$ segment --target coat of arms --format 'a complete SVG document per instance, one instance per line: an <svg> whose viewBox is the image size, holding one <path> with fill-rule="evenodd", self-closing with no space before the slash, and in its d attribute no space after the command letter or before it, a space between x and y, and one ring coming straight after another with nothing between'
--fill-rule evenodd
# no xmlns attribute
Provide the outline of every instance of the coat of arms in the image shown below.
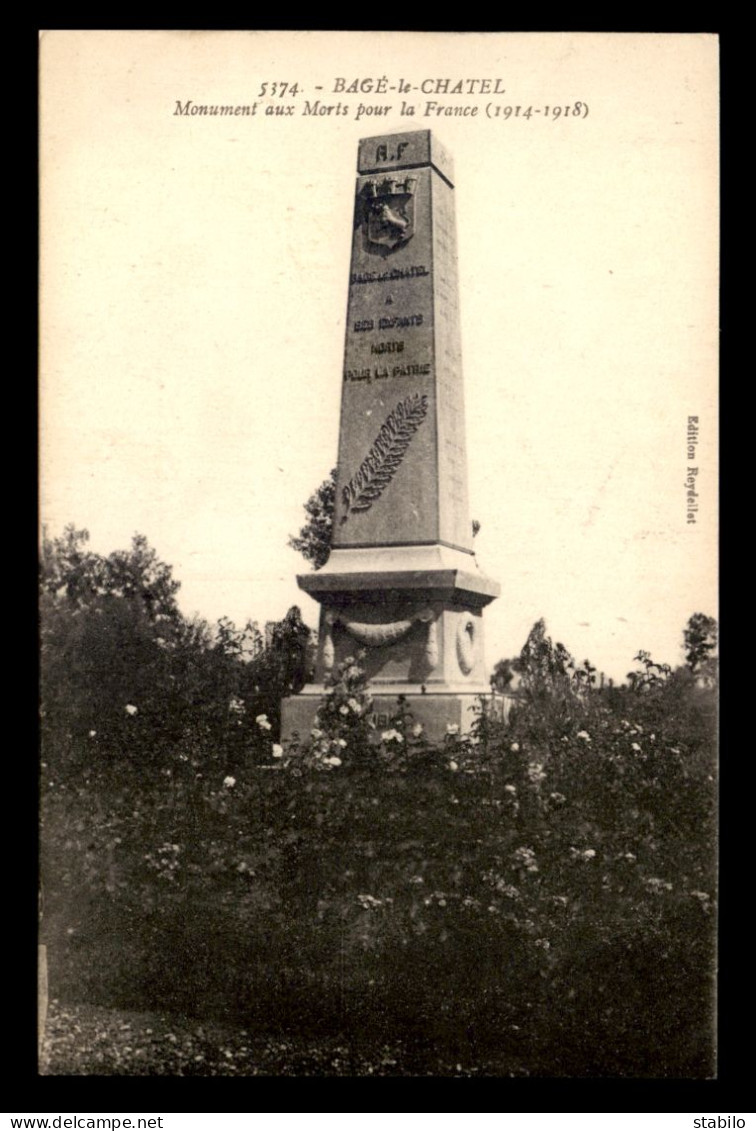
<svg viewBox="0 0 756 1131"><path fill-rule="evenodd" d="M391 251L408 241L414 233L414 195L416 178L399 179L387 178L366 182L364 193L367 242L376 250Z"/></svg>

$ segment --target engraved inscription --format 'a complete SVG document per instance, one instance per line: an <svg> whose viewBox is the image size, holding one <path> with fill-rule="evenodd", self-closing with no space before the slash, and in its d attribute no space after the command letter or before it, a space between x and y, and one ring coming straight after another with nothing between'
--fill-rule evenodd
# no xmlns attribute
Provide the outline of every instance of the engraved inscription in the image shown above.
<svg viewBox="0 0 756 1131"><path fill-rule="evenodd" d="M358 285L395 280L429 276L430 272L425 265L413 265L403 268L394 268L384 271L353 272L350 276L350 285Z"/></svg>
<svg viewBox="0 0 756 1131"><path fill-rule="evenodd" d="M376 147L375 156L376 163L381 162L390 162L399 161L405 149L407 149L409 143L405 142L399 142L396 147L396 152L389 152L387 145L381 144Z"/></svg>
<svg viewBox="0 0 756 1131"><path fill-rule="evenodd" d="M358 369L345 369L344 374L344 382L359 382L364 381L370 384L374 381L395 377L422 376L429 376L431 372L431 363L413 363L412 364L396 365L390 368L386 367L376 368L365 367ZM401 347L403 343L391 343ZM376 349L378 353L383 352Z"/></svg>
<svg viewBox="0 0 756 1131"><path fill-rule="evenodd" d="M380 330L400 328L408 328L414 326L419 326L423 324L423 314L416 314L408 316L395 316L381 317L378 321L378 327Z"/></svg>
<svg viewBox="0 0 756 1131"><path fill-rule="evenodd" d="M377 322L378 330L404 329L416 326L421 326L423 322L423 314L416 314L405 316L398 315L381 317ZM374 319L368 318L355 321L352 328L355 333L374 331L376 325Z"/></svg>
<svg viewBox="0 0 756 1131"><path fill-rule="evenodd" d="M351 512L367 511L380 496L402 462L413 436L429 411L427 395L415 394L399 402L386 419L358 471L342 489L342 500L345 510L341 522L346 522Z"/></svg>
<svg viewBox="0 0 756 1131"><path fill-rule="evenodd" d="M386 342L371 343L371 353L376 354L404 352L404 341L384 341Z"/></svg>
<svg viewBox="0 0 756 1131"><path fill-rule="evenodd" d="M423 363L421 364L410 364L402 366L395 366L392 370L392 376L425 376L430 374L430 363Z"/></svg>

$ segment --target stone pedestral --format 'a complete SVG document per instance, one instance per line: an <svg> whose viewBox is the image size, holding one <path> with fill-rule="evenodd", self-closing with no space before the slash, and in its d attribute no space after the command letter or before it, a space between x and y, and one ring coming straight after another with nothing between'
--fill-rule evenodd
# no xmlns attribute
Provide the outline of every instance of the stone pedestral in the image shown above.
<svg viewBox="0 0 756 1131"><path fill-rule="evenodd" d="M324 569L299 577L299 585L322 603L315 683L283 702L283 738L288 739L296 731L305 738L313 724L314 715L330 674L348 657L363 649L366 654L362 662L369 680L377 726L388 725L399 695L407 696L415 721L423 724L429 742L442 742L450 723L459 727L462 734L471 728L479 695L491 695L484 667L482 610L498 593L498 586L479 572L473 556L439 545L435 546L334 550Z"/></svg>
<svg viewBox="0 0 756 1131"><path fill-rule="evenodd" d="M323 569L297 578L300 586L322 604L316 682L283 703L282 734L308 734L327 677L343 660L361 648L378 716L394 714L397 696L404 693L431 741L441 741L450 723L468 731L478 695L490 693L483 664L482 609L499 594L499 585L482 575L473 553L468 498L456 259L452 161L428 130L361 140L359 146L343 380L334 530L331 556Z"/></svg>

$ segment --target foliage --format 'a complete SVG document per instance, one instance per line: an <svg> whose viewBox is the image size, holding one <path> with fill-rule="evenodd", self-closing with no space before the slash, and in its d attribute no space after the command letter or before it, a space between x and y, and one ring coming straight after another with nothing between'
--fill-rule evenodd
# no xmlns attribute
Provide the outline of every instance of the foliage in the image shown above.
<svg viewBox="0 0 756 1131"><path fill-rule="evenodd" d="M698 679L701 684L712 688L716 686L718 677L718 661L716 656L718 645L718 627L715 619L702 613L695 613L689 618L684 633L684 642L687 669Z"/></svg>
<svg viewBox="0 0 756 1131"><path fill-rule="evenodd" d="M355 657L347 657L325 681L327 690L315 718L315 727L311 735L312 741L311 751L314 763L335 766L341 765L343 756L348 752L353 757L365 751L371 730L370 712L372 707L372 697L368 689L366 674L360 663L365 654L361 649Z"/></svg>
<svg viewBox="0 0 756 1131"><path fill-rule="evenodd" d="M490 680L492 690L502 693L506 691L514 683L517 672L517 660L502 658L495 665Z"/></svg>
<svg viewBox="0 0 756 1131"><path fill-rule="evenodd" d="M310 653L297 609L266 634L222 620L216 631L169 615L170 583L156 615L138 586L116 585L82 538L68 537L45 566L43 817L44 941L48 943L53 997L121 1008L170 1010L236 1020L269 1033L328 1034L350 1045L367 1031L386 1048L402 1041L410 1070L427 1071L431 1049L448 1063L494 1064L538 1076L711 1076L712 1054L715 887L715 694L688 668L673 672L639 651L637 677L627 688L596 688L593 665L579 664L536 623L516 664L523 695L507 721L498 720L483 701L469 736L450 729L442 749L431 749L404 699L383 732L371 726L371 697L359 653L334 670L313 731L285 750L275 742L275 718L261 704L298 686Z"/></svg>
<svg viewBox="0 0 756 1131"><path fill-rule="evenodd" d="M333 468L328 479L322 482L304 505L308 517L298 536L289 538L289 546L301 553L314 569L320 569L326 562L330 553L334 511L335 507L335 494L337 469Z"/></svg>
<svg viewBox="0 0 756 1131"><path fill-rule="evenodd" d="M266 626L266 638L253 621L240 629L224 617L213 631L204 621L184 619L175 601L178 584L143 536L135 535L130 551L117 551L105 557L87 550L88 533L68 527L60 539L44 539L40 574L42 742L45 760L54 772L78 779L127 772L130 765L158 774L175 772L177 763L186 763L199 773L218 761L231 768L247 760L270 761L271 740L277 738L282 696L301 690L313 662L310 632L294 606L281 621ZM270 732L256 722L260 715L270 720Z"/></svg>
<svg viewBox="0 0 756 1131"><path fill-rule="evenodd" d="M684 632L684 642L686 653L686 664L693 673L697 672L701 667L716 651L718 643L718 629L715 619L702 613L695 613L689 619Z"/></svg>
<svg viewBox="0 0 756 1131"><path fill-rule="evenodd" d="M715 902L712 850L715 810L713 734L691 707L708 700L696 683L676 684L677 708L666 701L666 729L651 730L649 721L673 686L599 700L544 737L526 711L505 725L482 712L470 737L449 733L443 750L425 750L421 773L406 752L414 725L403 703L389 729L360 750L355 739L368 709L356 663L334 674L331 701L309 753L283 751L275 773L243 765L231 776L221 764L199 776L186 767L145 787L137 775L116 789L92 782L73 788L55 780L45 795L46 929L58 996L243 1019L245 1024L295 1033L372 1033L376 1041L406 1040L421 1031L432 1046L468 1063L517 1063L534 1075L706 1075L711 1073L712 984ZM319 740L340 735L342 755L312 756ZM362 710L341 712L353 697ZM138 941L124 953L121 938Z"/></svg>
<svg viewBox="0 0 756 1131"><path fill-rule="evenodd" d="M86 549L90 534L69 524L60 538L50 539L44 535L40 566L40 586L43 599L65 598L69 605L76 609L84 609L96 604L99 598L114 597L134 602L150 623L161 621L176 623L181 619L175 596L181 584L172 578L172 569L160 561L144 536L135 534L129 551L117 551L105 558Z"/></svg>
<svg viewBox="0 0 756 1131"><path fill-rule="evenodd" d="M539 619L531 630L520 654L519 661L519 669L522 673L525 687L535 696L545 691L552 694L556 693L568 685L569 680L568 669L573 660L561 643L554 644L546 634L545 620Z"/></svg>

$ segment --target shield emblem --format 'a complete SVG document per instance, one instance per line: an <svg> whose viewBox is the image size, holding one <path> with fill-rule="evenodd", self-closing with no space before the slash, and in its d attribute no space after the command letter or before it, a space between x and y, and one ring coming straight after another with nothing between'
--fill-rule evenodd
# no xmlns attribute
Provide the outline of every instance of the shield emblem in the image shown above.
<svg viewBox="0 0 756 1131"><path fill-rule="evenodd" d="M407 242L414 233L414 180L409 178L403 181L391 180L369 183L366 201L366 232L367 242L377 250L390 251Z"/></svg>

